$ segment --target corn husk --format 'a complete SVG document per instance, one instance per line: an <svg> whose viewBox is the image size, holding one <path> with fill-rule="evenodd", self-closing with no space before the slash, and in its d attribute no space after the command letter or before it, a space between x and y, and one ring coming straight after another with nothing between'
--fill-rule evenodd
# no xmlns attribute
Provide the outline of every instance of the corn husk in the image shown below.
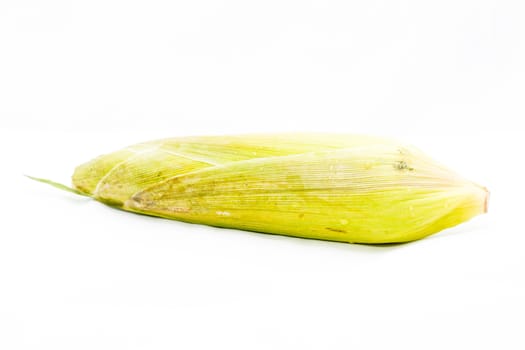
<svg viewBox="0 0 525 350"><path fill-rule="evenodd" d="M488 190L462 178L414 148L389 139L354 135L296 134L215 137L191 137L160 140L138 144L97 158L78 167L73 176L73 184L76 191L113 206L129 211L193 223L309 238L358 243L390 243L416 240L456 225L486 211Z"/></svg>

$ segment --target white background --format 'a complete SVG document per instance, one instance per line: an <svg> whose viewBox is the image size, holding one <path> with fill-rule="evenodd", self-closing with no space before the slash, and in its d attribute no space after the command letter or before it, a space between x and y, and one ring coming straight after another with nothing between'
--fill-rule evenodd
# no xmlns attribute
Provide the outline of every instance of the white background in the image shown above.
<svg viewBox="0 0 525 350"><path fill-rule="evenodd" d="M331 349L525 349L525 243L523 188L525 89L525 4L521 1L497 0L411 1L271 1L118 1L0 0L0 144L1 156L0 285L0 349ZM213 228L129 214L25 179L23 173L67 182L75 166L95 156L137 142L169 136L281 131L329 131L392 136L414 144L450 167L492 190L489 213L452 229L414 243L389 246L349 245Z"/></svg>

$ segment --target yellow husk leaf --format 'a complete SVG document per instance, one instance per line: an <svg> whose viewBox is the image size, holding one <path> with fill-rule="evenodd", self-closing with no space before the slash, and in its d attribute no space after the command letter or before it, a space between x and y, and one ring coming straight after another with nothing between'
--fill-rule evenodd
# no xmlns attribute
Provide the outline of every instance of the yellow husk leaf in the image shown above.
<svg viewBox="0 0 525 350"><path fill-rule="evenodd" d="M387 243L412 241L456 225L486 211L487 190L466 180L435 162L416 149L388 139L354 135L298 134L214 137L192 137L161 140L139 144L98 158L78 167L73 176L73 183L76 189L100 201L129 211L195 223L301 237L348 242L371 243Z"/></svg>

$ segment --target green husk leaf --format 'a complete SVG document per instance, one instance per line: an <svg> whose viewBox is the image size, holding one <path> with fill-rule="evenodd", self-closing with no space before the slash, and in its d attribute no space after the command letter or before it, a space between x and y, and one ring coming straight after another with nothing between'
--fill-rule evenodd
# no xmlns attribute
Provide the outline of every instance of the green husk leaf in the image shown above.
<svg viewBox="0 0 525 350"><path fill-rule="evenodd" d="M60 183L47 179L35 177L28 175L23 175L30 179L39 182L44 183L51 186L59 189L65 191L73 193L79 195L88 197L92 197L88 194L83 192L76 189Z"/></svg>

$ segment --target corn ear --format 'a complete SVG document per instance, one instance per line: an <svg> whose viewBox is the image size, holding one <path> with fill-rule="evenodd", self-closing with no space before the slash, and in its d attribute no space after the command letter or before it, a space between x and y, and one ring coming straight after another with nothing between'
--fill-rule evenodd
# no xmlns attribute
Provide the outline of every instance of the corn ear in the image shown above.
<svg viewBox="0 0 525 350"><path fill-rule="evenodd" d="M78 167L73 176L73 184L76 190L97 200L129 211L188 222L308 238L359 243L387 243L412 241L456 225L486 211L488 193L486 189L466 180L432 160L415 148L382 138L350 135L302 134L283 134L218 137L193 137L161 140L139 144L95 159Z"/></svg>

